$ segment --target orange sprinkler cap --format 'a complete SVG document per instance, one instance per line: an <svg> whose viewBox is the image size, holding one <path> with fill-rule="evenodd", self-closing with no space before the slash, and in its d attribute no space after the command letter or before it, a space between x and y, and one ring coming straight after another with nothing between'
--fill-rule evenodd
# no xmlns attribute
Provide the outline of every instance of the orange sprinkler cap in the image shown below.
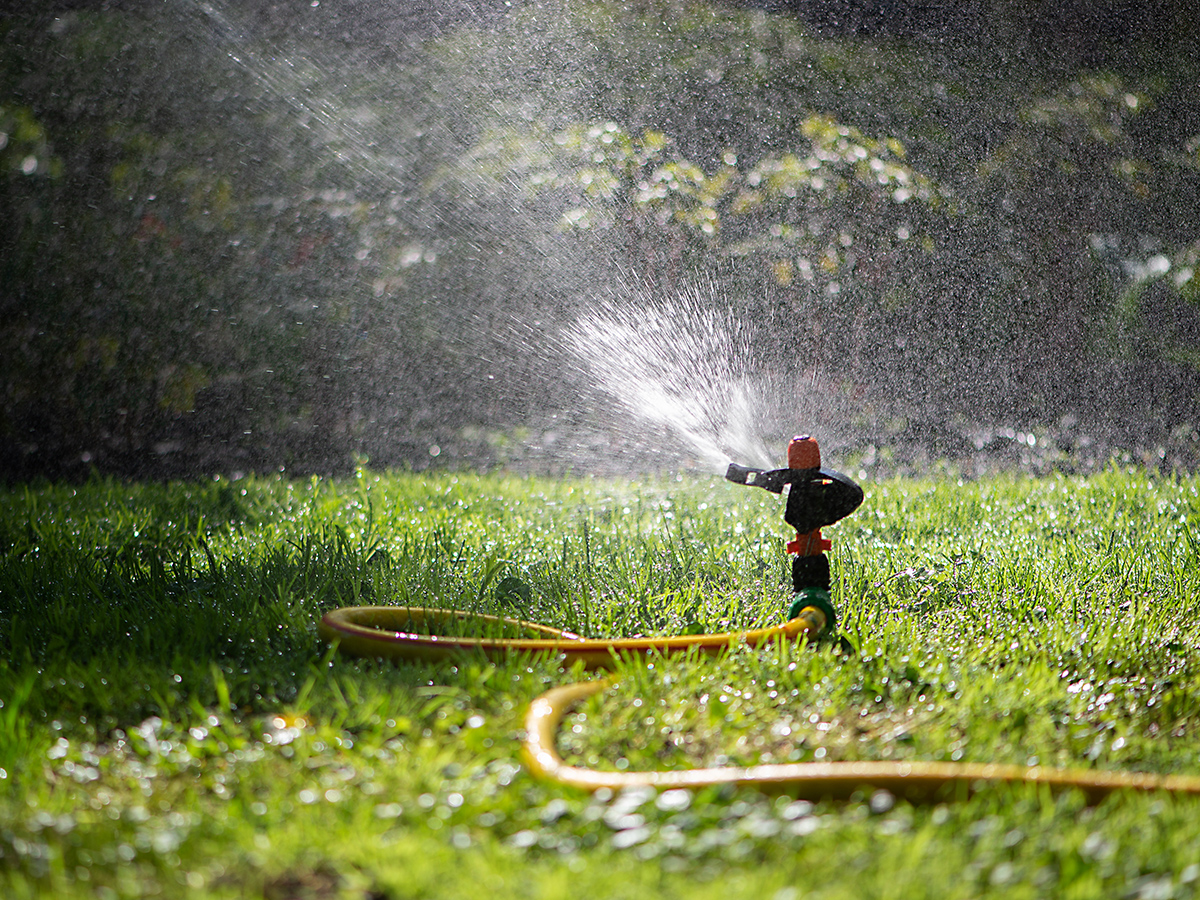
<svg viewBox="0 0 1200 900"><path fill-rule="evenodd" d="M795 436L789 443L787 453L788 469L813 469L820 468L821 464L820 450L817 441L809 435Z"/></svg>
<svg viewBox="0 0 1200 900"><path fill-rule="evenodd" d="M817 555L832 548L832 541L823 537L819 528L805 534L797 534L796 538L787 544L786 549L788 553L804 557Z"/></svg>

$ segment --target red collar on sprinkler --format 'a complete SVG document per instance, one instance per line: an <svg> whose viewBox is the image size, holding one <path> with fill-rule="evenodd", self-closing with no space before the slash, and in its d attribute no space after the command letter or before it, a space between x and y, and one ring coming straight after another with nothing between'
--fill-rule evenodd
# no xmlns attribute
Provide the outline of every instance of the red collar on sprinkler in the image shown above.
<svg viewBox="0 0 1200 900"><path fill-rule="evenodd" d="M788 470L798 470L819 471L821 467L820 447L814 438L806 435L793 437L789 443L787 450ZM786 545L787 553L803 557L820 554L832 548L832 541L823 537L819 526L811 531L801 534L798 530L796 538Z"/></svg>

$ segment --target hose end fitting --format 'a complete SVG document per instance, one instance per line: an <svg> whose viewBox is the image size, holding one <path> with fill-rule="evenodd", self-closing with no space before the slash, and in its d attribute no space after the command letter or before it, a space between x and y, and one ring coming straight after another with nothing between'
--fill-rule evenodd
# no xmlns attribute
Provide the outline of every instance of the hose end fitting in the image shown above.
<svg viewBox="0 0 1200 900"><path fill-rule="evenodd" d="M787 615L788 620L798 617L805 608L813 607L821 611L825 618L825 626L818 637L823 639L834 637L837 631L837 624L836 613L829 590L816 587L808 587L800 590L795 593Z"/></svg>

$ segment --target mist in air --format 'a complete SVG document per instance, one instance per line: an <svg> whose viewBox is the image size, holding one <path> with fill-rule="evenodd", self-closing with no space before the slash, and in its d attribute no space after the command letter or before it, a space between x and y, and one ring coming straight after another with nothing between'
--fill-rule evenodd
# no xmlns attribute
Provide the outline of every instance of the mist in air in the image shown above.
<svg viewBox="0 0 1200 900"><path fill-rule="evenodd" d="M1187 75L1197 63L1192 16L1163 4L1066 4L1050 16L1019 7L934 11L921 4L621 2L468 2L429 9L394 1L244 5L215 0L174 0L161 4L53 3L8 17L0 82L0 260L0 463L6 478L85 477L91 471L166 477L258 471L342 472L354 467L508 467L541 472L721 471L728 462L775 467L792 433L814 433L830 457L869 471L1090 470L1113 462L1192 469L1200 457L1198 432L1200 124Z"/></svg>

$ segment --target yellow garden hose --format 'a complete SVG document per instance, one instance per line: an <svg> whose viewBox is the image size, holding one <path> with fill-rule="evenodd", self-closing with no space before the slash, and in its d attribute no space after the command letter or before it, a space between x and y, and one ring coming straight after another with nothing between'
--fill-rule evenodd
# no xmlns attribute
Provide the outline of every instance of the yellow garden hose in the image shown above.
<svg viewBox="0 0 1200 900"><path fill-rule="evenodd" d="M492 659L522 653L557 655L567 666L580 661L589 669L608 667L621 657L679 653L691 650L711 654L743 644L753 647L780 640L794 640L819 634L826 626L825 613L812 607L783 625L762 629L714 634L608 640L589 639L548 626L489 615L439 609L370 606L341 608L326 614L318 625L319 635L328 641L340 640L340 650L354 656L429 661L440 661L471 653L480 653ZM449 623L471 623L498 631L504 628L536 633L545 637L507 638L456 636L418 633L413 629Z"/></svg>
<svg viewBox="0 0 1200 900"><path fill-rule="evenodd" d="M1092 802L1115 790L1168 791L1200 796L1200 777L1159 775L1114 771L1074 770L977 763L899 762L819 762L665 771L611 772L569 766L556 751L556 734L562 718L573 704L610 686L608 680L601 679L552 689L534 700L526 714L523 753L533 775L585 790L647 786L655 788L695 788L727 784L784 792L806 799L847 798L857 792L882 789L913 802L950 798L988 784L1036 783L1054 789L1079 789ZM606 668L623 656L666 655L691 651L715 653L740 645L756 647L772 642L814 639L826 628L826 614L818 607L807 607L781 627L717 634L593 641L547 626L510 619L448 610L401 607L350 607L331 611L320 620L319 633L326 641L338 641L339 650L354 656L429 661L447 660L480 653L492 659L522 653L556 655L566 666L580 660L587 668ZM514 629L545 636L521 638L463 637L416 632L450 623L482 625L493 630Z"/></svg>

